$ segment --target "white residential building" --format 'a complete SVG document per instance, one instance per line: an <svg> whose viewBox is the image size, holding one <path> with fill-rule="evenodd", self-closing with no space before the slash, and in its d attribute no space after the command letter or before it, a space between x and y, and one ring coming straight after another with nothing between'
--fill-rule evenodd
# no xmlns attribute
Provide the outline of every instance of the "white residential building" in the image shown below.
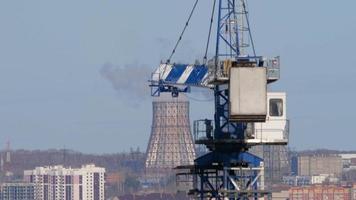
<svg viewBox="0 0 356 200"><path fill-rule="evenodd" d="M34 192L35 200L104 200L105 196L104 191L104 185L105 183L104 178L105 172L105 168L97 167L94 165L86 165L81 168L65 168L59 165L59 166L38 167L33 170L27 170L24 172L25 180L35 185Z"/></svg>

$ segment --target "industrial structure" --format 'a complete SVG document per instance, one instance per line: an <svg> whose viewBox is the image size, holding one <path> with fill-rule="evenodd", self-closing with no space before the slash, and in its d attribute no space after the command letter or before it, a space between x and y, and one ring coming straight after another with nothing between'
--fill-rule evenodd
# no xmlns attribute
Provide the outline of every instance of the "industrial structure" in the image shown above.
<svg viewBox="0 0 356 200"><path fill-rule="evenodd" d="M11 171L12 166L11 165L12 161L11 156L11 152L10 141L7 141L5 150L0 153L0 169L2 173L5 177L9 177L12 176L13 173Z"/></svg>
<svg viewBox="0 0 356 200"><path fill-rule="evenodd" d="M213 0L207 43L203 63L194 65L170 63L187 28L199 1L196 0L194 5L182 32L167 62L161 64L153 73L151 82L152 96L159 96L164 93L168 93L175 98L179 98L183 93L190 92L190 87L199 87L214 90L215 113L212 119L197 120L194 124L195 143L199 145L205 145L208 150L207 154L201 156L194 161L194 165L183 165L178 167L177 180L181 182L191 181L191 187L188 193L198 199L256 199L264 197L270 194L265 188L263 159L247 151L255 145L286 145L288 141L288 123L286 111L286 93L273 93L267 90L267 85L279 80L279 56L269 59L265 57L256 55L255 49L249 24L249 16L245 0ZM216 17L216 36L215 57L207 59L214 21Z"/></svg>
<svg viewBox="0 0 356 200"><path fill-rule="evenodd" d="M251 153L258 156L263 159L265 171L264 170L265 179L265 183L266 189L270 189L268 188L273 184L284 183L283 178L284 176L288 176L290 173L290 163L289 154L287 146L279 145L259 145L251 148L249 151Z"/></svg>
<svg viewBox="0 0 356 200"><path fill-rule="evenodd" d="M153 116L151 134L147 151L146 161L145 162L146 174L149 178L158 180L162 177L165 177L169 174L173 173L173 168L182 165L191 165L194 163L195 153L194 145L190 128L189 111L189 102L186 97L182 95L174 99L170 94L163 94L156 98L155 96L152 104L153 108Z"/></svg>

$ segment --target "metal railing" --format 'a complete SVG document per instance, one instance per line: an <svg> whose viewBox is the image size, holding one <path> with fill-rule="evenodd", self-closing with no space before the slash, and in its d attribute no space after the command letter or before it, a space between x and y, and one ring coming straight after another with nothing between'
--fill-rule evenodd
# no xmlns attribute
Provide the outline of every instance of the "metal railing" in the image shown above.
<svg viewBox="0 0 356 200"><path fill-rule="evenodd" d="M254 128L254 132L253 139L249 139L248 142L250 143L271 144L284 144L288 143L289 139L290 129L290 121L287 119L269 119L264 123L259 123L255 124ZM280 128L277 126L281 125L281 127Z"/></svg>
<svg viewBox="0 0 356 200"><path fill-rule="evenodd" d="M267 68L267 77L269 81L274 81L279 79L280 77L280 58L279 56L271 59L267 59L265 62L265 64Z"/></svg>
<svg viewBox="0 0 356 200"><path fill-rule="evenodd" d="M280 144L282 145L288 143L289 139L290 131L290 121L286 119L270 119L263 123L256 123L252 125L247 127L249 127L246 131L246 142L253 144ZM213 124L214 124L212 120L205 119L203 120L198 120L194 121L194 125L193 130L194 141L214 139L214 129ZM207 128L207 123L211 126ZM209 124L210 120L211 124ZM281 127L279 128L279 124Z"/></svg>

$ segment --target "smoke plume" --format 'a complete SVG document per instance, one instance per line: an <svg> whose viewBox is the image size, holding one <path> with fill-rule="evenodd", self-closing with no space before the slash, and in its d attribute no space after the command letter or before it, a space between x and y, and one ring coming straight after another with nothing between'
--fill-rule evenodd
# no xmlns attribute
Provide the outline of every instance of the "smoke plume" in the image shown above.
<svg viewBox="0 0 356 200"><path fill-rule="evenodd" d="M134 101L139 101L151 96L150 95L150 89L148 85L148 81L150 77L153 70L152 70L147 67L136 65L131 65L119 66L108 63L101 68L100 72L103 77L110 81L114 89L118 92L121 97L127 98Z"/></svg>
<svg viewBox="0 0 356 200"><path fill-rule="evenodd" d="M149 98L151 93L148 80L150 79L153 71L149 68L141 65L130 65L120 66L107 63L101 68L100 72L103 77L108 80L116 91L117 91L121 98L128 101L136 106L139 102L148 98ZM194 86L189 94L185 94L190 100L197 101L213 101L213 91L209 89L196 88Z"/></svg>

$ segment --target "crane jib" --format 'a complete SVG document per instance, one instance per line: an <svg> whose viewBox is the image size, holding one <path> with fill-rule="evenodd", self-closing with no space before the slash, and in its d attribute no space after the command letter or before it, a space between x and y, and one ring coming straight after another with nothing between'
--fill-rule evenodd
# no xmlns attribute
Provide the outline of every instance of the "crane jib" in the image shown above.
<svg viewBox="0 0 356 200"><path fill-rule="evenodd" d="M152 80L157 82L160 81L166 84L177 85L186 85L202 87L208 87L205 80L208 78L208 67L205 65L198 65L178 64L161 64L160 66L153 75Z"/></svg>

